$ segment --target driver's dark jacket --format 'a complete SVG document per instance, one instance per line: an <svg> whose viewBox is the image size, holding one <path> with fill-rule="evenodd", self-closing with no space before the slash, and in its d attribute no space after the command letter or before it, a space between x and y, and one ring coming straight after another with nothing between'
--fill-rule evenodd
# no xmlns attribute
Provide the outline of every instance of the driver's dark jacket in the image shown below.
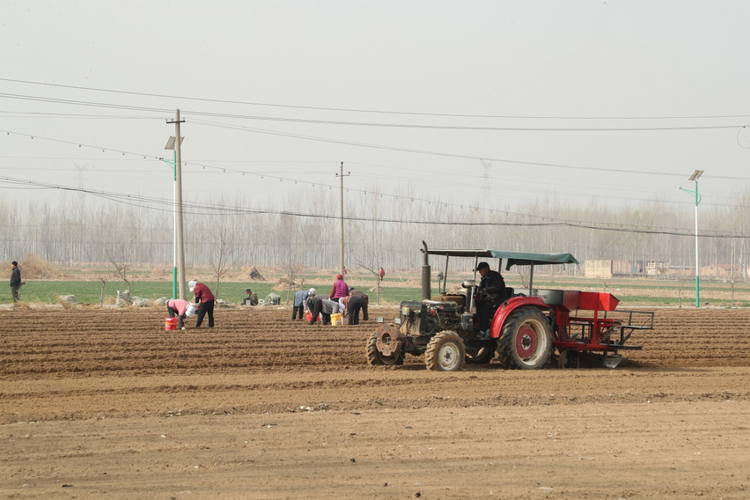
<svg viewBox="0 0 750 500"><path fill-rule="evenodd" d="M508 294L503 277L496 271L490 270L486 276L482 277L479 287L480 291L484 291L487 294L494 305L499 305L507 299Z"/></svg>

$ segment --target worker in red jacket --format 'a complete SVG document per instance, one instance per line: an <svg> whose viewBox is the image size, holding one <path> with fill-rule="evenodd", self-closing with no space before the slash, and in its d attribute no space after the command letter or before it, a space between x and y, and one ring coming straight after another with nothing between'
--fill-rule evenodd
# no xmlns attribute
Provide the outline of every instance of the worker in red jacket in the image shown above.
<svg viewBox="0 0 750 500"><path fill-rule="evenodd" d="M198 310L196 324L196 328L199 328L205 315L208 314L208 328L214 328L214 308L215 298L209 288L204 284L200 283L196 280L193 280L188 283L190 291L194 293L195 303L200 304Z"/></svg>

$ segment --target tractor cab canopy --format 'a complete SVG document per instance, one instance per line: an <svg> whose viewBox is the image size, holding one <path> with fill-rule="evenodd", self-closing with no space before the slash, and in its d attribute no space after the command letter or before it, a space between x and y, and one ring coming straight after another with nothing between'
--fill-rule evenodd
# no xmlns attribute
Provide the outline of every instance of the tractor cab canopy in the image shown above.
<svg viewBox="0 0 750 500"><path fill-rule="evenodd" d="M503 259L507 260L505 270L508 270L514 266L530 266L529 295L533 287L534 265L568 264L566 263L579 264L576 258L570 253L552 253L548 254L502 251L487 249L428 249L425 243L423 242L424 247L423 251L427 255L442 255L446 257L444 274L442 279L443 283L443 291L445 291L445 282L447 278L448 264L451 257L457 257L474 258L474 277L476 280L476 270L478 261L493 258L498 259L498 263L497 270L501 272Z"/></svg>

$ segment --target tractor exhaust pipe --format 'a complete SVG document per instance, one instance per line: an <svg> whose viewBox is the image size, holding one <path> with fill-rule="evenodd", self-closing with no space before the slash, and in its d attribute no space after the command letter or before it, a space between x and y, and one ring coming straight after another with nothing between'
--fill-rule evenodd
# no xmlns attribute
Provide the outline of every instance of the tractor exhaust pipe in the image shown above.
<svg viewBox="0 0 750 500"><path fill-rule="evenodd" d="M419 250L423 252L423 261L421 278L422 290L422 300L431 300L431 268L429 264L428 248L426 243L422 240L423 248Z"/></svg>

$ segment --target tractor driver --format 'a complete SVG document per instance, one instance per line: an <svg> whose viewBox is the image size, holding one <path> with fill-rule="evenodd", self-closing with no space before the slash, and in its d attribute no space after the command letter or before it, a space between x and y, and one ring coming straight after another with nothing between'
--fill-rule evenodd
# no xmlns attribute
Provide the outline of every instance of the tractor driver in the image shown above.
<svg viewBox="0 0 750 500"><path fill-rule="evenodd" d="M482 277L479 286L479 291L483 297L478 309L478 328L481 333L489 337L489 324L492 317L497 308L508 298L508 292L503 277L499 272L492 270L487 262L480 262L476 269Z"/></svg>

